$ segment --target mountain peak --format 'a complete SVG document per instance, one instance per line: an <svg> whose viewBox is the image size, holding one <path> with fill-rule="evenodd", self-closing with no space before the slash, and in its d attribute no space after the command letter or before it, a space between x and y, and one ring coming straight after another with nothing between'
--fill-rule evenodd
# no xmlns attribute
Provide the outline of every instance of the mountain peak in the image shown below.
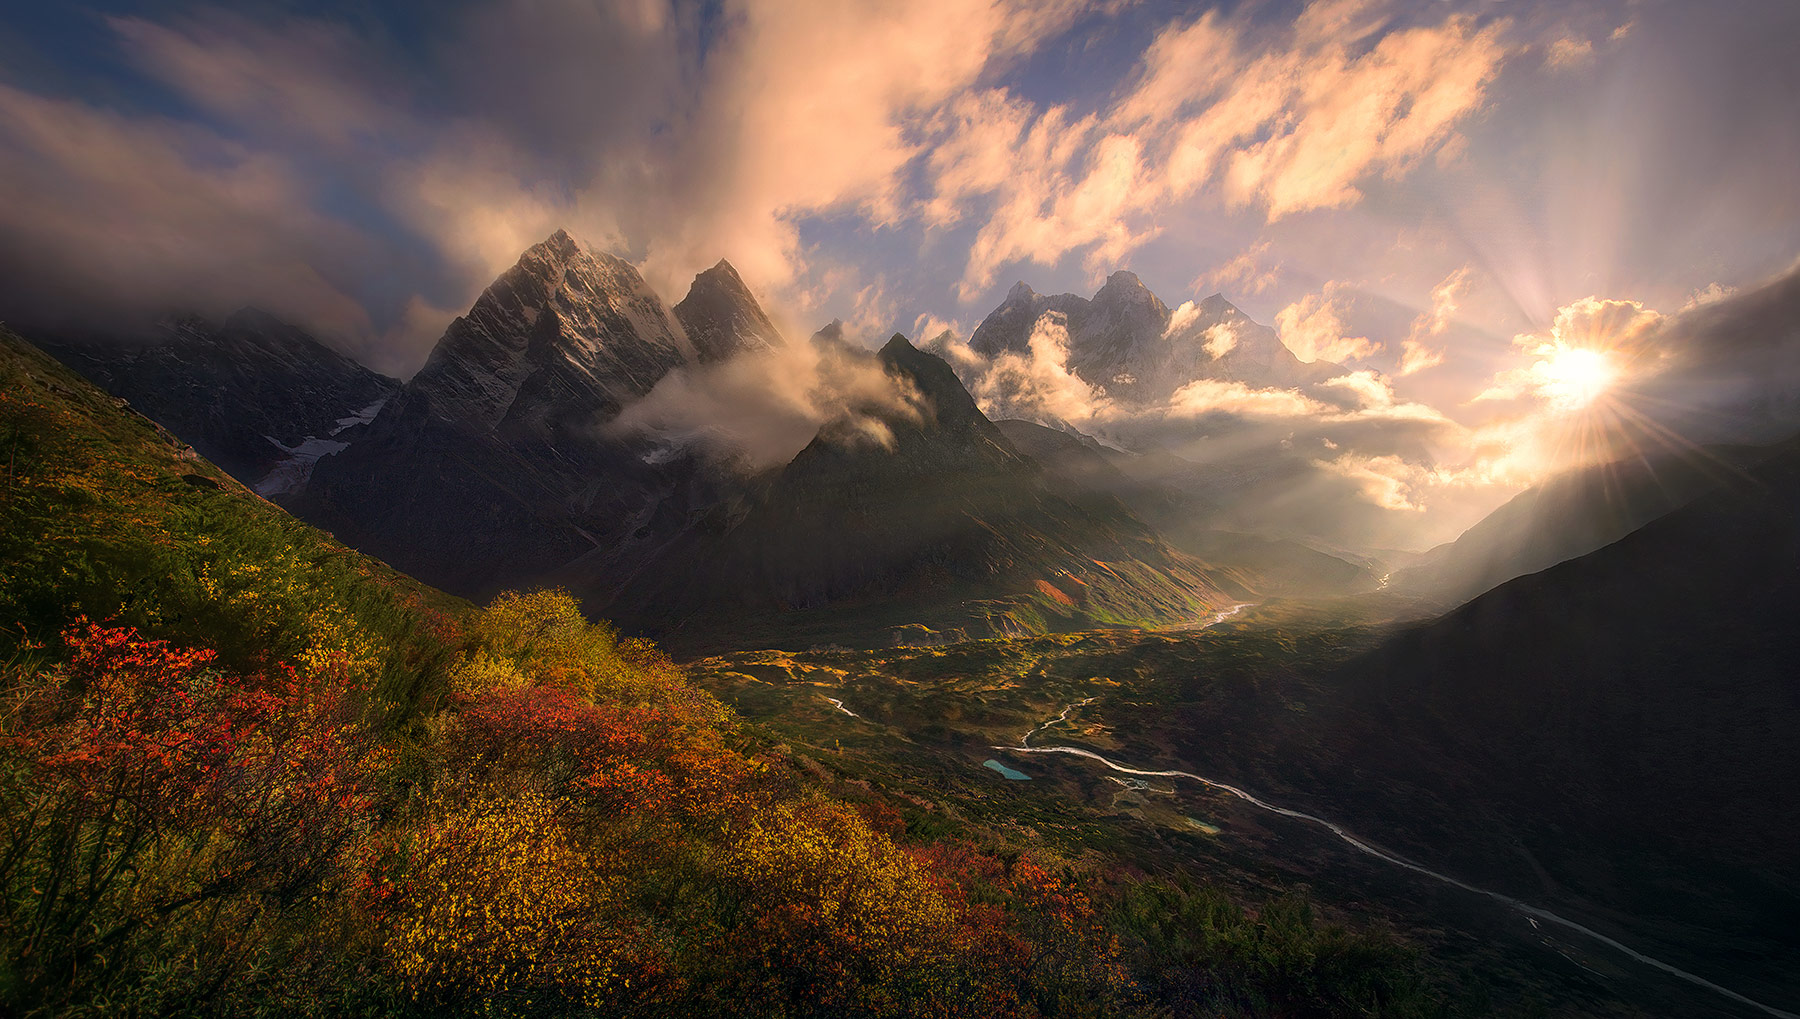
<svg viewBox="0 0 1800 1019"><path fill-rule="evenodd" d="M1005 299L1009 302L1016 302L1033 298L1037 296L1035 290L1027 283L1021 280L1015 283L1009 290Z"/></svg>
<svg viewBox="0 0 1800 1019"><path fill-rule="evenodd" d="M907 351L918 352L918 348L914 347L911 343L903 334L896 332L882 348L880 352L884 359L892 357L903 357Z"/></svg>
<svg viewBox="0 0 1800 1019"><path fill-rule="evenodd" d="M548 238L529 249L525 254L540 253L552 256L559 262L564 262L581 252L581 245L564 229L558 228Z"/></svg>
<svg viewBox="0 0 1800 1019"><path fill-rule="evenodd" d="M1166 307L1133 272L1120 270L1111 274L1104 285L1094 295L1092 303L1097 306L1119 309L1145 309L1166 321L1167 313Z"/></svg>
<svg viewBox="0 0 1800 1019"><path fill-rule="evenodd" d="M696 275L687 295L672 309L702 363L721 361L741 352L767 350L784 344L784 340L735 269L727 260L721 258L714 266Z"/></svg>
<svg viewBox="0 0 1800 1019"><path fill-rule="evenodd" d="M960 431L992 432L994 427L981 412L955 372L942 358L914 346L904 335L897 333L879 350L879 359L888 372L909 382L924 400L928 414L938 427Z"/></svg>
<svg viewBox="0 0 1800 1019"><path fill-rule="evenodd" d="M1216 317L1226 315L1242 315L1241 311L1220 293L1214 293L1201 301L1199 306L1201 310L1210 316Z"/></svg>
<svg viewBox="0 0 1800 1019"><path fill-rule="evenodd" d="M392 412L408 407L428 408L431 415L481 430L496 428L505 420L526 428L539 428L546 416L601 418L648 391L670 369L691 359L691 349L677 321L631 263L607 252L588 250L562 228L525 251L516 263L492 282L466 313L453 321Z"/></svg>
<svg viewBox="0 0 1800 1019"><path fill-rule="evenodd" d="M738 287L744 287L741 277L732 264L726 258L721 258L711 267L696 275L695 281L706 280L732 284Z"/></svg>

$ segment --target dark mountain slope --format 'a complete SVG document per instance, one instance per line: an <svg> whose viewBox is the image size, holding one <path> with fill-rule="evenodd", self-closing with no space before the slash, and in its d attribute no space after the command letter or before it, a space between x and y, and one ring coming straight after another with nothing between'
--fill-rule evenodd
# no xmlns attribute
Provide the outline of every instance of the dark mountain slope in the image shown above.
<svg viewBox="0 0 1800 1019"><path fill-rule="evenodd" d="M1396 593L1422 597L1448 605L1458 604L1504 582L1591 552L1682 506L1699 495L1741 477L1744 468L1759 461L1768 451L1755 447L1716 447L1700 450L1662 453L1633 460L1599 465L1558 476L1513 498L1449 544L1429 551L1411 566L1394 574L1389 587Z"/></svg>
<svg viewBox="0 0 1800 1019"><path fill-rule="evenodd" d="M46 343L45 348L89 379L181 437L247 485L256 486L310 440L330 442L370 417L401 385L324 346L303 331L262 312L244 308L217 326L194 318L166 323L149 343L94 339Z"/></svg>
<svg viewBox="0 0 1800 1019"><path fill-rule="evenodd" d="M1663 943L1672 956L1742 991L1792 1009L1800 1004L1800 942L1791 921L1800 908L1800 625L1800 446L1790 442L1740 481L1714 491L1591 554L1507 583L1437 621L1401 634L1324 683L1344 692L1345 706L1333 722L1315 711L1288 760L1323 754L1328 763L1303 781L1329 792L1339 816L1379 819L1356 830L1438 867Z"/></svg>
<svg viewBox="0 0 1800 1019"><path fill-rule="evenodd" d="M1176 487L1129 475L1119 465L1131 469L1143 456L1105 448L1093 440L1026 421L1003 420L996 425L1019 450L1039 462L1068 492L1085 490L1115 496L1175 547L1214 565L1234 568L1253 578L1252 585L1264 596L1299 597L1333 596L1374 589L1379 580L1368 566L1349 562L1291 540L1216 529L1207 525L1210 508L1195 496Z"/></svg>
<svg viewBox="0 0 1800 1019"><path fill-rule="evenodd" d="M1102 626L1186 622L1242 595L1241 579L1163 545L1151 530L1109 495L1062 493L1035 462L1021 454L977 408L948 365L897 336L878 355L885 369L917 394L915 414L876 409L828 428L763 488L758 498L621 599L618 614L637 612L642 623L705 619L709 635L758 631L780 640L799 633L876 636L882 628L916 624L974 635Z"/></svg>

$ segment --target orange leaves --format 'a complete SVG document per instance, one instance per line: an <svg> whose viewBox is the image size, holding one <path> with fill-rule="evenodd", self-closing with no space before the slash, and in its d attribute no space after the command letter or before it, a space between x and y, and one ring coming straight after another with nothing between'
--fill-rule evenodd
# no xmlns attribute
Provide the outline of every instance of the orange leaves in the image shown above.
<svg viewBox="0 0 1800 1019"><path fill-rule="evenodd" d="M593 704L565 689L542 688L494 691L466 704L441 751L447 766L476 781L505 784L505 775L582 799L588 808L613 814L658 815L672 810L690 814L716 811L735 800L734 791L753 773L749 762L720 744L716 731L696 725L668 708Z"/></svg>
<svg viewBox="0 0 1800 1019"><path fill-rule="evenodd" d="M25 687L7 721L0 795L17 813L13 850L0 857L0 939L15 953L21 979L71 983L82 973L103 981L141 946L155 946L165 929L200 911L268 915L327 885L345 864L346 851L370 828L375 773L386 761L357 723L340 691L311 689L289 668L238 676L215 670L213 653L145 639L130 628L104 628L83 621L65 634L72 658L65 676L39 676ZM209 968L214 962L195 946L190 965ZM209 921L202 929L228 936Z"/></svg>

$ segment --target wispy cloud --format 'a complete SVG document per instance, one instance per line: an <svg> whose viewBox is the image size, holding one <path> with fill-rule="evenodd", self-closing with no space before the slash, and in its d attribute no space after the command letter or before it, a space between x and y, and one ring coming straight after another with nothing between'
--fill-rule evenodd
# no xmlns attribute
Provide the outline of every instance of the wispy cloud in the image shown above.
<svg viewBox="0 0 1800 1019"><path fill-rule="evenodd" d="M963 219L974 199L990 201L961 282L965 296L989 286L1001 264L1022 259L1052 265L1069 252L1081 252L1091 272L1115 263L1158 234L1151 211L1208 190L1230 206L1256 208L1271 222L1307 210L1347 206L1361 199L1360 182L1374 176L1398 177L1454 141L1457 125L1487 102L1487 88L1509 55L1504 21L1481 22L1462 14L1389 30L1393 12L1388 5L1360 0L1318 0L1281 34L1214 11L1164 28L1144 55L1136 83L1107 109L1080 117L1061 105L1038 111L1001 88L968 100L934 123L939 147L929 163L931 190L922 215L937 224ZM1227 265L1231 275L1260 280L1251 263Z"/></svg>
<svg viewBox="0 0 1800 1019"><path fill-rule="evenodd" d="M1304 361L1323 360L1337 362L1366 359L1380 350L1383 344L1365 337L1347 336L1344 321L1347 285L1332 280L1319 293L1307 295L1283 308L1276 316L1276 325L1283 343Z"/></svg>
<svg viewBox="0 0 1800 1019"><path fill-rule="evenodd" d="M1400 376L1408 376L1442 364L1446 355L1442 347L1436 344L1448 330L1469 287L1470 271L1467 266L1453 272L1431 290L1431 307L1415 319L1409 334L1402 342L1402 356L1397 370Z"/></svg>

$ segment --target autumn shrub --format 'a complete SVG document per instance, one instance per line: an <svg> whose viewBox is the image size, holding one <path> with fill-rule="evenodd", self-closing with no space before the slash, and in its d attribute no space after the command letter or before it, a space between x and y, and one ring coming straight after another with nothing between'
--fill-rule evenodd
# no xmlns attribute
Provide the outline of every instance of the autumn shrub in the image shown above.
<svg viewBox="0 0 1800 1019"><path fill-rule="evenodd" d="M536 683L567 687L596 702L651 703L677 698L692 698L695 693L672 662L649 641L622 637L609 622L588 622L574 598L564 591L548 589L520 593L504 592L468 620L468 634L474 649L463 659L463 682L467 692L478 692L486 684L506 685L510 678L503 666L535 678Z"/></svg>
<svg viewBox="0 0 1800 1019"><path fill-rule="evenodd" d="M954 914L914 859L867 826L852 810L826 802L779 803L754 816L712 862L720 899L715 933L703 949L704 984L713 999L765 1002L773 1015L911 1015L919 1012L914 993L931 985L918 979L928 971L953 966Z"/></svg>
<svg viewBox="0 0 1800 1019"><path fill-rule="evenodd" d="M3 992L18 1011L104 997L130 985L149 963L222 987L231 969L270 946L280 917L306 911L323 895L333 894L345 855L369 829L382 759L344 692L304 681L289 668L242 676L212 668L214 654L144 639L132 629L84 624L67 632L70 661L65 672L35 674L9 692L0 772L10 836L0 862L0 930L8 976ZM167 992L193 993L177 975Z"/></svg>
<svg viewBox="0 0 1800 1019"><path fill-rule="evenodd" d="M603 1002L619 976L617 962L634 941L616 886L559 820L568 805L555 797L526 793L501 800L475 801L434 814L408 843L407 858L383 919L384 953L415 999L462 1001L518 996L543 998L553 996L594 1005Z"/></svg>

